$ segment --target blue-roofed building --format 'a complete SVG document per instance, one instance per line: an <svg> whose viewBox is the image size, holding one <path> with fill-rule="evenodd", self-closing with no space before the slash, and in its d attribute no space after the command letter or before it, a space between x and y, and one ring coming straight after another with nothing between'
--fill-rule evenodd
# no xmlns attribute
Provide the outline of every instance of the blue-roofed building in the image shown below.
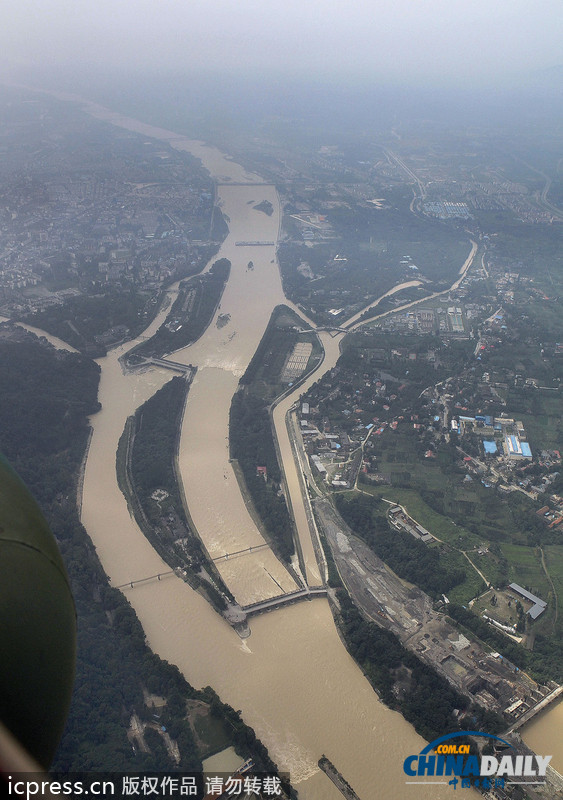
<svg viewBox="0 0 563 800"><path fill-rule="evenodd" d="M507 455L511 458L521 458L532 459L531 449L528 443L520 441L517 436L511 435L505 437L505 443Z"/></svg>
<svg viewBox="0 0 563 800"><path fill-rule="evenodd" d="M487 454L493 455L497 453L497 447L496 442L492 441L483 440L483 445L484 449Z"/></svg>

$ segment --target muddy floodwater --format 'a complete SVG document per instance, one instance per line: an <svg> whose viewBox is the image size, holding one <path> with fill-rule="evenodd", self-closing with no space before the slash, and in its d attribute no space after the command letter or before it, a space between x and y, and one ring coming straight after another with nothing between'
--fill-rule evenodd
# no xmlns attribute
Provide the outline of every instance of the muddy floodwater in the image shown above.
<svg viewBox="0 0 563 800"><path fill-rule="evenodd" d="M534 720L522 728L520 732L525 743L537 753L541 755L553 755L551 764L559 773L563 774L563 701L560 701L539 714Z"/></svg>
<svg viewBox="0 0 563 800"><path fill-rule="evenodd" d="M342 796L316 764L325 753L363 800L450 797L451 786L406 786L402 765L407 755L418 753L425 743L402 717L384 706L342 644L335 627L327 600L319 597L250 619L252 635L244 641L197 593L174 575L130 588L127 583L168 570L132 520L115 478L116 448L127 417L172 376L160 368L125 375L118 358L132 346L132 342L115 349L98 362L102 369L99 398L103 409L91 418L93 433L85 470L81 517L113 585L120 586L137 613L153 651L178 666L195 687L210 685L254 728L281 769L288 770L303 800L338 800ZM218 256L232 260L231 274L221 302L220 312L231 315L228 324L218 329L214 320L197 344L175 353L173 359L199 367L189 393L180 439L180 468L189 511L212 557L263 542L246 509L228 458L228 412L233 392L260 340L274 306L284 301L274 245L236 246L241 241L276 242L281 207L274 187L262 185L219 185L218 194L231 230ZM223 577L239 601L245 603L295 588L294 578L266 546L255 553L219 562ZM223 181L260 181L216 150L95 107L87 107L96 117L168 141L175 147L195 153L214 176ZM289 483L298 480L289 442L279 441ZM311 547L305 553L307 578L313 585L321 580ZM326 341L326 357L316 378L338 359L338 341ZM298 397L299 392L279 405L275 422L278 430L288 408ZM267 198L275 210L271 217L253 207ZM164 311L151 326L150 334L163 319ZM298 520L300 538L309 535Z"/></svg>

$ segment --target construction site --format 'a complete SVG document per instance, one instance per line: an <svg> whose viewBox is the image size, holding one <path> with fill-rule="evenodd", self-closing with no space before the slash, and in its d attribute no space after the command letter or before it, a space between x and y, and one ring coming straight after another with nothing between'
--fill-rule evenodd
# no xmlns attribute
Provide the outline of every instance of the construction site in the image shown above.
<svg viewBox="0 0 563 800"><path fill-rule="evenodd" d="M515 726L525 715L527 721L541 708L560 694L562 688L553 683L543 687L498 653L488 651L479 642L469 639L450 622L445 614L435 609L432 599L420 589L399 578L362 540L355 536L326 497L314 500L316 519L329 544L341 579L354 601L366 617L397 635L402 644L435 669L453 686L488 710L501 714L509 726Z"/></svg>

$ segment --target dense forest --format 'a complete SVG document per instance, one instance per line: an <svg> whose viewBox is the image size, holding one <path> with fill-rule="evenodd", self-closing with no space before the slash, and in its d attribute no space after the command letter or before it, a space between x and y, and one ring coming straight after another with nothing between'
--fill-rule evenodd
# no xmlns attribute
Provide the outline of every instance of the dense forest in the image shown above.
<svg viewBox="0 0 563 800"><path fill-rule="evenodd" d="M147 496L156 489L163 486L173 493L173 502L183 516L173 459L180 420L183 410L189 385L183 378L175 376L138 409L132 464L132 473L136 486Z"/></svg>
<svg viewBox="0 0 563 800"><path fill-rule="evenodd" d="M222 732L223 747L233 743L242 757L253 757L258 770L274 769L265 749L233 709L223 704L211 689L197 691L190 686L176 667L165 663L148 648L143 631L132 608L120 592L110 587L90 540L80 522L76 505L77 474L88 438L87 415L97 412L98 365L82 356L57 351L30 335L22 341L21 331L13 337L0 339L0 420L0 448L37 498L59 545L69 576L77 609L78 645L75 687L66 729L53 765L55 771L139 771L201 768L201 759L213 750L211 741L198 748L186 711L189 701L197 700ZM165 698L159 720L179 747L180 763L171 762L153 718L154 709L147 701L147 693ZM133 746L126 734L133 714L146 725L147 753Z"/></svg>
<svg viewBox="0 0 563 800"><path fill-rule="evenodd" d="M239 382L239 389L233 398L230 411L229 432L231 457L239 466L244 480L243 493L247 491L260 518L273 548L281 560L289 561L294 552L293 526L281 488L281 473L275 446L271 415L271 405L289 386L281 380L288 357L298 342L309 341L313 347L309 361L321 358L321 348L316 334L303 334L298 331L302 321L288 306L278 305L273 310L268 325L246 370ZM257 467L266 467L266 474L258 474Z"/></svg>
<svg viewBox="0 0 563 800"><path fill-rule="evenodd" d="M248 386L260 378L264 383L273 384L278 387L284 364L288 354L299 340L299 332L287 324L281 326L280 319L291 313L286 306L278 305L273 311L267 327L253 356L244 374L239 381L241 385Z"/></svg>
<svg viewBox="0 0 563 800"><path fill-rule="evenodd" d="M284 498L280 491L281 475L274 444L270 417L267 407L262 399L241 388L233 397L230 413L229 429L231 457L239 463L246 485L256 509L272 542L272 547L282 560L289 561L294 552L292 525ZM258 466L265 466L267 471L267 480L256 472Z"/></svg>
<svg viewBox="0 0 563 800"><path fill-rule="evenodd" d="M65 508L63 500L74 502L74 483L76 466L80 461L88 436L87 415L98 412L97 389L100 369L95 363L77 354L56 351L49 346L40 346L34 336L15 333L16 341L0 338L0 421L0 448L32 491L44 510L57 499L54 510Z"/></svg>

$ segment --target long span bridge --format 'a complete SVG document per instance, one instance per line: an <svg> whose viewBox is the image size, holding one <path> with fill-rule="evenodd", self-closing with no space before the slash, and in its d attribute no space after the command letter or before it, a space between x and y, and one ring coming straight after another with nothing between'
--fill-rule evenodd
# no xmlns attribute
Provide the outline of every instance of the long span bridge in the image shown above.
<svg viewBox="0 0 563 800"><path fill-rule="evenodd" d="M271 246L275 245L275 241L263 241L258 240L254 241L239 241L235 242L235 246Z"/></svg>
<svg viewBox="0 0 563 800"><path fill-rule="evenodd" d="M212 561L215 562L224 560L228 560L230 558L254 552L270 546L266 543L262 543L262 544L250 546L250 547L228 553L227 551L225 554L212 558Z"/></svg>
<svg viewBox="0 0 563 800"><path fill-rule="evenodd" d="M146 583L153 580L158 580L159 582L163 578L174 574L178 574L178 570L171 569L166 571L139 579L135 579L115 587L117 589L132 588L136 585Z"/></svg>

